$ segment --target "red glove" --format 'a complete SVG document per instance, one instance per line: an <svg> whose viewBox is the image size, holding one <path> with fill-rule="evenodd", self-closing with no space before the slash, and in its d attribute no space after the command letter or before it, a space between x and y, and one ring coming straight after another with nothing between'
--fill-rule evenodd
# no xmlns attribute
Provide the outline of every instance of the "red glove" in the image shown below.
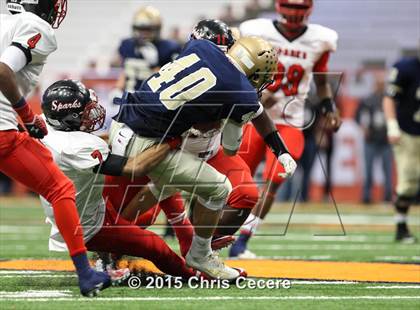
<svg viewBox="0 0 420 310"><path fill-rule="evenodd" d="M169 144L171 150L173 150L177 149L181 146L182 142L182 138L180 137L177 137L173 138L169 138L168 140L164 141Z"/></svg>
<svg viewBox="0 0 420 310"><path fill-rule="evenodd" d="M40 115L35 115L30 107L26 102L23 96L13 107L14 109L22 120L26 129L31 137L42 139L48 132L46 124Z"/></svg>

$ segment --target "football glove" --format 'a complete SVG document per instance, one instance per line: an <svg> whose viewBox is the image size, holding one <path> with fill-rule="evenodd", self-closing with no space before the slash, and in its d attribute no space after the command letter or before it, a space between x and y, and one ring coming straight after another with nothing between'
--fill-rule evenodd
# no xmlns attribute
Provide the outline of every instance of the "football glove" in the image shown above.
<svg viewBox="0 0 420 310"><path fill-rule="evenodd" d="M13 107L23 122L26 129L31 137L41 139L48 134L46 123L40 115L35 115L32 110L23 97L13 106Z"/></svg>
<svg viewBox="0 0 420 310"><path fill-rule="evenodd" d="M283 165L285 171L284 173L280 173L279 176L283 178L287 178L291 177L294 173L297 167L297 165L295 161L291 156L289 153L283 153L278 157L278 161Z"/></svg>

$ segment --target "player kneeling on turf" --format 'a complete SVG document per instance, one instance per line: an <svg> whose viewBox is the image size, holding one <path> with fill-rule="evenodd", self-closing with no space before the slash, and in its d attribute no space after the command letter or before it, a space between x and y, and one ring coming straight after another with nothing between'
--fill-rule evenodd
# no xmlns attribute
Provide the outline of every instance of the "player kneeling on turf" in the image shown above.
<svg viewBox="0 0 420 310"><path fill-rule="evenodd" d="M185 261L169 248L161 238L152 232L133 225L119 218L110 202L103 199L102 192L105 178L102 174L116 175L141 176L168 154L171 148L176 147L176 139L157 145L136 157L129 160L121 156L111 155L108 146L104 140L90 133L102 127L105 115L105 109L97 102L97 98L92 90L88 90L81 82L70 80L62 80L51 85L44 94L42 100L42 107L48 127L49 134L41 141L51 152L57 165L74 183L76 190L76 204L84 232L83 236L89 251L115 252L125 255L143 257L153 262L162 272L185 279L196 276L196 272L186 267ZM45 199L41 197L42 204L48 219L52 226L49 245L50 250L66 251L63 240L56 227L52 207ZM130 275L128 270L118 270L114 272Z"/></svg>

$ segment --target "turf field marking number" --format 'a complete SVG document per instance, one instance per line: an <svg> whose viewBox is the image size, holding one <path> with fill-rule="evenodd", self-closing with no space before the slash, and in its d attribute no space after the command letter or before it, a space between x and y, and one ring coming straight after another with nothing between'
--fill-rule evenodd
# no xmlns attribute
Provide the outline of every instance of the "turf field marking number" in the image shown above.
<svg viewBox="0 0 420 310"><path fill-rule="evenodd" d="M198 97L216 85L216 76L207 68L200 68L200 69L186 76L171 86L164 89L160 92L159 99L166 108L170 110L174 110L186 103ZM165 84L172 82L177 74L178 74L200 61L200 58L195 54L190 54L190 55L180 58L171 63L168 64L161 68L159 75L155 76L148 81L149 86L153 92L159 91L163 86Z"/></svg>

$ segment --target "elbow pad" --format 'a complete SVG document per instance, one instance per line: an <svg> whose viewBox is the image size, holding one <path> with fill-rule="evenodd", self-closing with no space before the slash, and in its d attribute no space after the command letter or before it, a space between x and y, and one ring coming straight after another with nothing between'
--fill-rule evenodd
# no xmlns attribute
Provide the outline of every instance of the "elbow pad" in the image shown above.
<svg viewBox="0 0 420 310"><path fill-rule="evenodd" d="M225 124L222 135L222 145L224 149L235 152L239 149L242 139L242 126L238 124L228 120Z"/></svg>

